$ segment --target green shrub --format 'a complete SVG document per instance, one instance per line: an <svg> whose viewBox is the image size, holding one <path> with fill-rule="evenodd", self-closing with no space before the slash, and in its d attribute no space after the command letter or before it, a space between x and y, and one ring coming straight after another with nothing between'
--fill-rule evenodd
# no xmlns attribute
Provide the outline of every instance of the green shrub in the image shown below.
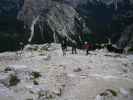
<svg viewBox="0 0 133 100"><path fill-rule="evenodd" d="M41 74L38 72L32 72L31 75L32 75L34 79L41 77Z"/></svg>
<svg viewBox="0 0 133 100"><path fill-rule="evenodd" d="M9 82L9 86L13 86L17 85L20 81L20 79L17 79L19 78L15 75L11 75L10 78Z"/></svg>
<svg viewBox="0 0 133 100"><path fill-rule="evenodd" d="M130 52L133 52L133 47L127 50Z"/></svg>

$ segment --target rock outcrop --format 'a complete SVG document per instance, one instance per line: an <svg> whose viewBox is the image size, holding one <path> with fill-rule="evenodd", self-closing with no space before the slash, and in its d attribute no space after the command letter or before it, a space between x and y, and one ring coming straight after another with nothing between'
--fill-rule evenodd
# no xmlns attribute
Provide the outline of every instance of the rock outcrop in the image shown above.
<svg viewBox="0 0 133 100"><path fill-rule="evenodd" d="M133 25L131 25L127 27L123 32L119 40L118 45L119 47L123 48L128 47L132 47L133 49Z"/></svg>

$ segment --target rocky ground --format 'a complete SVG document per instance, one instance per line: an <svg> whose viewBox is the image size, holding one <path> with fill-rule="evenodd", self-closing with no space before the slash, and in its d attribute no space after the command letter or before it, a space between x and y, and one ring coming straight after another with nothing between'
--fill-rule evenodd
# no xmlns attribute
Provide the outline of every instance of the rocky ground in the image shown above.
<svg viewBox="0 0 133 100"><path fill-rule="evenodd" d="M133 55L124 55L120 54L110 53L106 50L100 50L90 51L90 53L87 57L84 52L86 51L78 50L78 54L75 55L71 54L71 48L68 48L67 56L62 56L62 52L59 44L45 44L43 45L27 45L23 51L13 52L6 52L0 54L0 100L133 100Z"/></svg>

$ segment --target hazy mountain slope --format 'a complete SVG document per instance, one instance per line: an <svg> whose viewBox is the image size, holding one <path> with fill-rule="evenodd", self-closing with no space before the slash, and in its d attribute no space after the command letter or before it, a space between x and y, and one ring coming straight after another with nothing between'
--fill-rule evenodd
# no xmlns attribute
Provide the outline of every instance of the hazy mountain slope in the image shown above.
<svg viewBox="0 0 133 100"><path fill-rule="evenodd" d="M133 47L133 25L131 25L127 27L123 32L121 36L119 42L118 40L118 45L121 47L127 47L125 46L129 47Z"/></svg>
<svg viewBox="0 0 133 100"><path fill-rule="evenodd" d="M8 41L9 42L7 38L11 37L14 38L12 34L16 34L19 36L14 40L18 40L23 41L26 43L29 39L30 43L31 41L35 43L41 43L55 41L55 40L60 41L62 37L67 36L71 41L72 39L76 40L80 39L76 39L72 36L76 34L76 38L82 33L84 33L91 34L89 33L95 34L95 35L99 41L106 41L108 37L112 38L113 43L117 43L117 40L118 42L121 35L121 34L127 26L131 25L133 20L133 11L132 0L37 0L39 1L33 0L23 0L25 1L19 0L4 0L0 1L0 23L1 29L0 27L1 36L5 40L0 40L3 41L8 45ZM8 37L4 37L2 34L7 33ZM25 33L22 35L18 34L20 33ZM16 26L15 23L19 23ZM14 45L14 42L12 42L12 45ZM9 48L7 47L1 47L4 48ZM50 18L52 18L52 22L51 20Z"/></svg>
<svg viewBox="0 0 133 100"><path fill-rule="evenodd" d="M24 1L22 0L1 0L0 3L0 16L11 16L9 17L13 16L16 16L21 9L22 6Z"/></svg>

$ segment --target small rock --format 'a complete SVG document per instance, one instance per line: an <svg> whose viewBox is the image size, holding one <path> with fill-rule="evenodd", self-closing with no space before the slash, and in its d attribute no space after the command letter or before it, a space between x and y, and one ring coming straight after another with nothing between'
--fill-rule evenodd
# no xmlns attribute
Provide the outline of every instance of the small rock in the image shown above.
<svg viewBox="0 0 133 100"><path fill-rule="evenodd" d="M77 68L72 71L77 72L79 72L83 70L81 68Z"/></svg>
<svg viewBox="0 0 133 100"><path fill-rule="evenodd" d="M33 100L33 98L28 98L25 100Z"/></svg>
<svg viewBox="0 0 133 100"><path fill-rule="evenodd" d="M123 88L120 88L120 93L124 96L128 96L129 95L129 91Z"/></svg>
<svg viewBox="0 0 133 100"><path fill-rule="evenodd" d="M82 79L85 79L89 76L87 75L80 75L81 80Z"/></svg>
<svg viewBox="0 0 133 100"><path fill-rule="evenodd" d="M96 96L95 100L115 100L113 99L117 96L117 92L111 89L106 89L105 91L101 93Z"/></svg>
<svg viewBox="0 0 133 100"><path fill-rule="evenodd" d="M8 86L10 78L8 74L1 73L0 76L0 83L6 86Z"/></svg>
<svg viewBox="0 0 133 100"><path fill-rule="evenodd" d="M68 77L75 78L77 76L74 74L67 74Z"/></svg>
<svg viewBox="0 0 133 100"><path fill-rule="evenodd" d="M52 90L52 93L58 96L61 96L62 92L62 89L60 88L58 89L56 89Z"/></svg>
<svg viewBox="0 0 133 100"><path fill-rule="evenodd" d="M6 68L5 68L4 72L5 70L5 72L12 71L12 69L8 67Z"/></svg>
<svg viewBox="0 0 133 100"><path fill-rule="evenodd" d="M28 69L28 67L24 65L9 65L8 68L14 71L18 72L27 71Z"/></svg>
<svg viewBox="0 0 133 100"><path fill-rule="evenodd" d="M39 84L35 79L33 82L34 85L39 85Z"/></svg>
<svg viewBox="0 0 133 100"><path fill-rule="evenodd" d="M14 96L14 93L7 88L5 87L0 87L0 100L16 100Z"/></svg>

